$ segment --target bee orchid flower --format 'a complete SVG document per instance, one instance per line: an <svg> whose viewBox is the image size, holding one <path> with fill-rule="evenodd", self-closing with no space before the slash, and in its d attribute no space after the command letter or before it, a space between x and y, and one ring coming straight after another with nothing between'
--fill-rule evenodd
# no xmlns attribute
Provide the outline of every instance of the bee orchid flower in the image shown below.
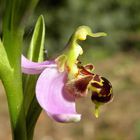
<svg viewBox="0 0 140 140"><path fill-rule="evenodd" d="M93 33L89 27L85 26L80 26L74 33L70 39L68 43L64 52L54 60L50 60L38 63L37 62L33 62L29 60L22 56L22 69L23 73L30 74L40 74L36 84L36 96L37 100L40 105L51 118L59 122L78 122L81 118L81 114L76 113L75 100L79 98L84 97L91 91L91 98L95 105L95 116L98 117L98 110L99 106L110 101L113 96L112 91L112 87L109 81L103 77L93 73L92 71L94 67L91 63L83 67L78 60L79 55L83 55L83 50L78 42L86 39L87 35L94 37L98 37L107 35L101 32L102 33Z"/></svg>

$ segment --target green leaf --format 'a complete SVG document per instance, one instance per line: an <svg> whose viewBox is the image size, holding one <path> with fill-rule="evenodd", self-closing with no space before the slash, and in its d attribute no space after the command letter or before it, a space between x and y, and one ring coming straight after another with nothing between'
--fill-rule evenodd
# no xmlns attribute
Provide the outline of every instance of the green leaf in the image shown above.
<svg viewBox="0 0 140 140"><path fill-rule="evenodd" d="M1 79L5 74L7 74L8 71L11 70L9 62L7 56L3 43L2 43L0 39L0 75Z"/></svg>
<svg viewBox="0 0 140 140"><path fill-rule="evenodd" d="M4 32L8 30L15 30L21 26L21 25L24 26L25 24L25 18L27 21L27 14L31 13L33 11L39 0L5 0L6 4L5 8L4 19L3 26Z"/></svg>
<svg viewBox="0 0 140 140"><path fill-rule="evenodd" d="M21 82L21 73L19 70L18 72L15 70L18 70L13 68L15 67L12 67L9 61L10 61L8 58L7 53L3 44L0 39L0 77L4 86L6 92L8 105L9 109L9 111L11 123L12 132L14 140L18 140L19 138L22 140L26 140L26 126L24 114L23 101L22 85Z"/></svg>
<svg viewBox="0 0 140 140"><path fill-rule="evenodd" d="M35 89L36 83L38 76L34 75L26 75L25 79L24 80L24 98L25 110L26 118L27 130L27 134L28 138L32 137L32 136L36 122L40 114L41 110L41 109L35 97ZM31 41L28 52L28 57L31 61L35 61L38 62L43 61L44 57L44 50L45 32L45 25L43 16L40 16L38 19L36 24L35 27Z"/></svg>
<svg viewBox="0 0 140 140"><path fill-rule="evenodd" d="M13 138L15 140L26 140L26 127L24 110L23 97L22 83L21 74L21 53L23 37L25 22L23 22L25 16L27 21L27 16L25 15L30 13L34 11L33 10L38 1L39 0L6 0L2 2L6 5L5 6L3 20L1 21L3 21L2 25L4 26L2 28L3 44L0 40L0 76L6 92L8 104L11 123L12 128Z"/></svg>
<svg viewBox="0 0 140 140"><path fill-rule="evenodd" d="M43 54L44 49L45 33L45 25L43 16L40 16L38 19L38 20L35 27L31 42L30 47L28 53L28 58L33 61L37 61L38 62L43 61L44 52Z"/></svg>

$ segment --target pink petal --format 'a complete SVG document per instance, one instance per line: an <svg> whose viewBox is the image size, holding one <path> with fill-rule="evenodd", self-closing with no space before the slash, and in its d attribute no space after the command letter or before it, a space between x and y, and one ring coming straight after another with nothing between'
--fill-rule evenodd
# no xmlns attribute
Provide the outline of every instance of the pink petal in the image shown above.
<svg viewBox="0 0 140 140"><path fill-rule="evenodd" d="M45 68L52 67L56 67L56 65L54 61L46 61L38 63L37 62L33 62L29 60L22 55L21 65L22 67L22 72L28 74L38 74L42 72Z"/></svg>
<svg viewBox="0 0 140 140"><path fill-rule="evenodd" d="M75 98L66 93L65 92L63 86L64 88L64 83L66 82L67 78L67 77L66 73L62 72L61 73L55 68L48 68L44 70L39 77L36 87L36 96L38 101L40 105L47 113L50 117L59 122L76 122L80 121L81 117L81 115L76 113L75 106Z"/></svg>

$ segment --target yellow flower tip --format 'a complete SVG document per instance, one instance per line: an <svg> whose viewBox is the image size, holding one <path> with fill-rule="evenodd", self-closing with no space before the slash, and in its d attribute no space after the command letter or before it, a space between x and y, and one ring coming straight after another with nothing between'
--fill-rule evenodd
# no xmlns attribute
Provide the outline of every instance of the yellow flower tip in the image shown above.
<svg viewBox="0 0 140 140"><path fill-rule="evenodd" d="M99 116L99 112L98 113L96 110L94 114L97 119Z"/></svg>
<svg viewBox="0 0 140 140"><path fill-rule="evenodd" d="M97 119L99 116L99 105L95 105L95 109L94 114Z"/></svg>

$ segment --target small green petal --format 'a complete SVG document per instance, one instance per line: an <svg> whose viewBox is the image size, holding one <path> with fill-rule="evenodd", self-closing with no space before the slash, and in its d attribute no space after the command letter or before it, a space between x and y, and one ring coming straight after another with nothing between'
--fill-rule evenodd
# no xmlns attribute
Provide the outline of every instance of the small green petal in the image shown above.
<svg viewBox="0 0 140 140"><path fill-rule="evenodd" d="M67 58L67 56L63 54L61 55L55 59L55 61L57 64L59 72L63 72L65 69L65 65Z"/></svg>

